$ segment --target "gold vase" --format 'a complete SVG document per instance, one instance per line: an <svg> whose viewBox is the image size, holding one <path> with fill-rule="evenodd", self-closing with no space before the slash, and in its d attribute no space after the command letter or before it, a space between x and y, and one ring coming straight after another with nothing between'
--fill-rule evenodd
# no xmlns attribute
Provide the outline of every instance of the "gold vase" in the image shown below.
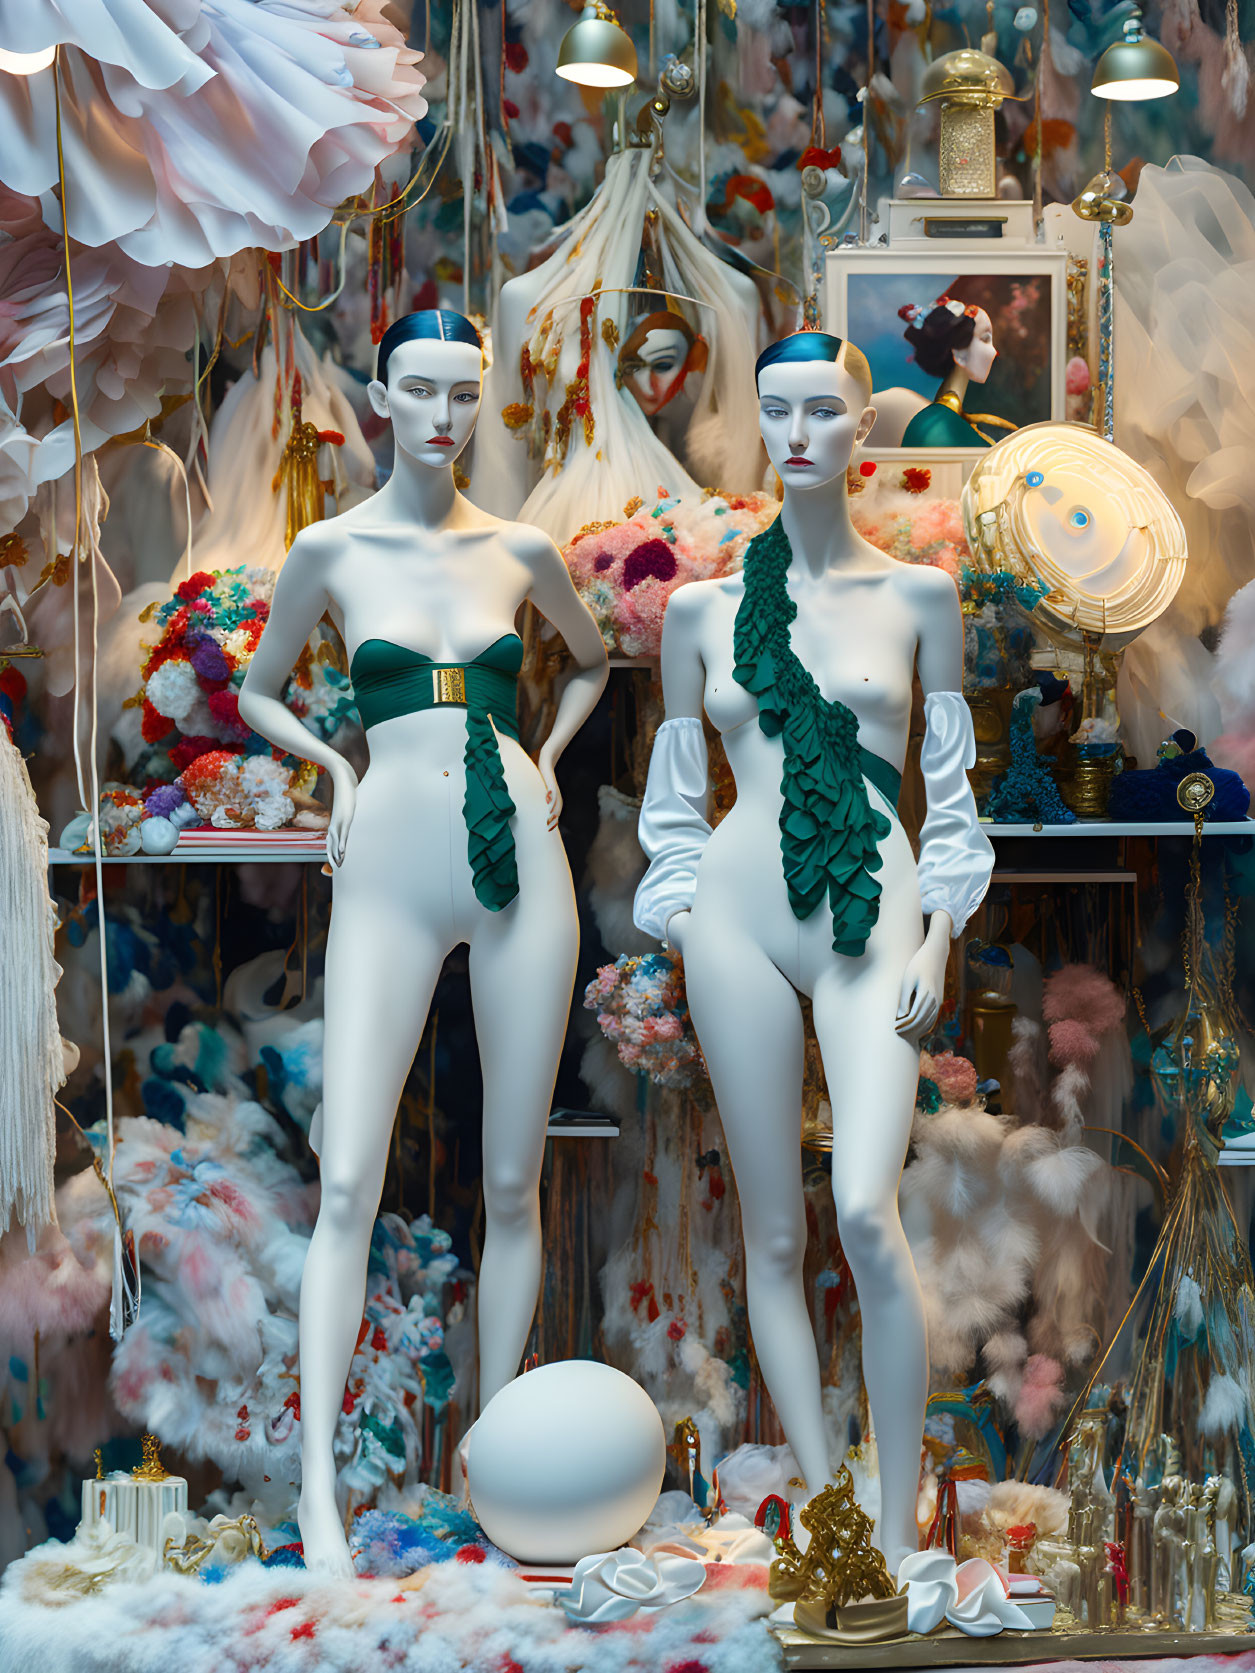
<svg viewBox="0 0 1255 1673"><path fill-rule="evenodd" d="M1012 707L1016 693L1010 686L979 689L966 698L971 713L976 746L976 761L968 774L979 811L984 811L995 782L1011 767L1010 726Z"/></svg>
<svg viewBox="0 0 1255 1673"><path fill-rule="evenodd" d="M1056 782L1064 802L1079 818L1102 819L1107 817L1111 785L1123 765L1123 758L1119 751L1099 756L1084 754L1070 741L1061 753L1056 773Z"/></svg>

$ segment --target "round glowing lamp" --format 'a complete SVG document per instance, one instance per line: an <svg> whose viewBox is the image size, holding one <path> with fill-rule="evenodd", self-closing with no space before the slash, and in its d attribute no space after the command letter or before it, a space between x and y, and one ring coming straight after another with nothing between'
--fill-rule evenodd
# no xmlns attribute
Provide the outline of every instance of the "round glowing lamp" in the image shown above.
<svg viewBox="0 0 1255 1673"><path fill-rule="evenodd" d="M1121 101L1141 101L1163 97L1178 92L1180 75L1173 57L1163 45L1143 34L1140 12L1134 10L1125 21L1123 39L1112 44L1101 56L1095 68L1091 89L1096 96Z"/></svg>
<svg viewBox="0 0 1255 1673"><path fill-rule="evenodd" d="M592 0L584 8L581 16L565 34L560 45L556 74L579 85L601 89L625 88L635 82L637 75L637 56L632 40L619 24L614 14L602 0Z"/></svg>
<svg viewBox="0 0 1255 1673"><path fill-rule="evenodd" d="M0 49L0 73L4 73L22 76L31 76L49 67L53 62L55 55L55 46L49 46L38 51L21 53Z"/></svg>

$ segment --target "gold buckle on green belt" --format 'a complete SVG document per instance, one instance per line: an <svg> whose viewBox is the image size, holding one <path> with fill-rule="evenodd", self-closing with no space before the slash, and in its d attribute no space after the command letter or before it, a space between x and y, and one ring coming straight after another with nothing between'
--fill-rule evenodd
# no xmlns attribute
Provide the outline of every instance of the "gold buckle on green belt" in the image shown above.
<svg viewBox="0 0 1255 1673"><path fill-rule="evenodd" d="M438 668L433 670L433 700L436 705L449 704L466 705L466 682L465 669L461 667Z"/></svg>

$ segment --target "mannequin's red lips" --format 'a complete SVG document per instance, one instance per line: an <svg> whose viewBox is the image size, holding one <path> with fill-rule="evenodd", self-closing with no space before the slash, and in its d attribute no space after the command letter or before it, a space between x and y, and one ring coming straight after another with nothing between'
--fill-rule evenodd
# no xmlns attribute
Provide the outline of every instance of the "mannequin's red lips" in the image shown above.
<svg viewBox="0 0 1255 1673"><path fill-rule="evenodd" d="M435 436L429 439L428 445L434 445L450 447L454 445L452 438L444 436Z"/></svg>
<svg viewBox="0 0 1255 1673"><path fill-rule="evenodd" d="M789 465L800 466L809 466L813 463L808 458L801 456L792 456L785 462Z"/></svg>

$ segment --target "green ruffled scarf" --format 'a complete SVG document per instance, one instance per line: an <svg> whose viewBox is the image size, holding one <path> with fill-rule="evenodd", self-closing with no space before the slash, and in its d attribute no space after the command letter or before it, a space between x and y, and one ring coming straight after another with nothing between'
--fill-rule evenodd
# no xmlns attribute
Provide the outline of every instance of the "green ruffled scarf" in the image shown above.
<svg viewBox="0 0 1255 1673"><path fill-rule="evenodd" d="M791 647L790 628L798 609L785 584L793 554L780 517L749 543L744 559L744 592L734 626L734 679L758 699L760 729L769 737L781 736L784 754L779 825L785 879L791 908L798 920L810 917L826 896L832 913L835 952L861 956L878 916L881 885L875 874L882 865L878 844L890 831L890 821L871 805L864 779L866 753L859 746L857 717L845 703L827 701Z"/></svg>

